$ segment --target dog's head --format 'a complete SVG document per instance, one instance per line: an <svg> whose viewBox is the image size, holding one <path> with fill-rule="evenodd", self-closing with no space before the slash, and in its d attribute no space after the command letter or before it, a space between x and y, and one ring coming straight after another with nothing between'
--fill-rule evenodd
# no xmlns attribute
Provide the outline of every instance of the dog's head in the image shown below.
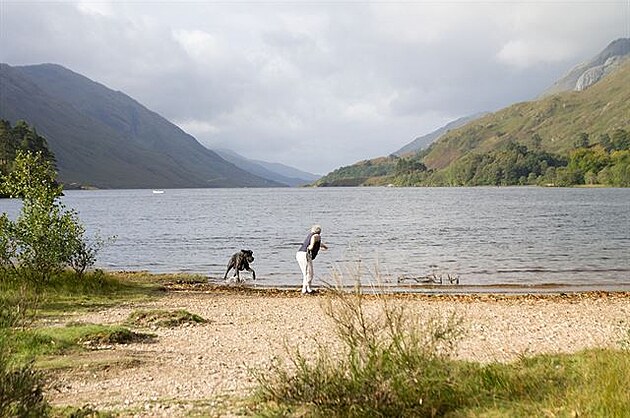
<svg viewBox="0 0 630 418"><path fill-rule="evenodd" d="M245 260L246 260L250 263L254 261L253 251L251 250L246 250L242 249L241 252L241 254Z"/></svg>

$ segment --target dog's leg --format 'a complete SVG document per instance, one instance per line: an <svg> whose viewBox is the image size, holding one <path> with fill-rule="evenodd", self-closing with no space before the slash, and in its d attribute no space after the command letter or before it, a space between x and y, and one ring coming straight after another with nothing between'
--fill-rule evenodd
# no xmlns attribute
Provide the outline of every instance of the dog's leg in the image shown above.
<svg viewBox="0 0 630 418"><path fill-rule="evenodd" d="M231 262L229 263L228 264L227 269L225 274L224 276L224 280L227 280L227 277L230 271L234 266L232 262Z"/></svg>
<svg viewBox="0 0 630 418"><path fill-rule="evenodd" d="M256 280L256 275L255 271L251 268L248 267L247 270L252 273L252 279L255 280Z"/></svg>

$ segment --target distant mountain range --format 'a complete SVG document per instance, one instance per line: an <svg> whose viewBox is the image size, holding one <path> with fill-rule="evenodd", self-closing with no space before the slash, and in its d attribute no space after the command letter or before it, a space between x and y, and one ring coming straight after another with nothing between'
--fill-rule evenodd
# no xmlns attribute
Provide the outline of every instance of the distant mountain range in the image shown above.
<svg viewBox="0 0 630 418"><path fill-rule="evenodd" d="M27 66L11 66L0 63L0 117L12 123L23 120L35 127L38 133L46 138L50 147L56 156L60 179L65 183L102 188L172 188L213 187L277 187L285 184L258 176L241 169L200 144L196 139L158 114L148 109L122 92L112 90L83 76L58 65L50 64Z"/></svg>
<svg viewBox="0 0 630 418"><path fill-rule="evenodd" d="M278 183L292 187L307 185L317 180L320 176L299 170L295 168L281 164L249 159L233 151L224 149L214 149L214 151L227 161L248 172L269 180L272 180Z"/></svg>
<svg viewBox="0 0 630 418"><path fill-rule="evenodd" d="M12 66L0 63L0 118L13 123L23 119L45 137L57 160L60 178L63 183L104 188L264 187L296 186L315 181L318 176L281 165L248 159L230 151L220 150L215 152L204 147L191 135L123 93L113 90L59 65L47 64L28 66ZM414 170L423 167L434 170L444 170L469 154L491 152L512 141L542 151L566 155L578 134L587 134L594 138L609 134L613 129L630 130L630 38L615 40L593 59L575 67L543 93L538 100L517 104L491 114L478 114L456 120L433 132L417 138L388 157L379 158L340 168L317 181L319 185L346 185L377 184L396 170L407 169L396 161L401 156L414 160Z"/></svg>

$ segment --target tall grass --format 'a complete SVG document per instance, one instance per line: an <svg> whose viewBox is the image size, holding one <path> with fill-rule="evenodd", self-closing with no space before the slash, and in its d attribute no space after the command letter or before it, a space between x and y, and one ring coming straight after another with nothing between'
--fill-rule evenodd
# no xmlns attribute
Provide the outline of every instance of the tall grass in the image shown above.
<svg viewBox="0 0 630 418"><path fill-rule="evenodd" d="M19 365L12 365L10 361L10 354L7 346L4 341L5 336L0 334L0 417L42 417L47 415L50 408L44 397L45 380L42 374L34 369L30 363Z"/></svg>
<svg viewBox="0 0 630 418"><path fill-rule="evenodd" d="M457 369L451 368L448 360L462 332L461 321L454 315L421 323L408 314L403 305L394 303L386 297L364 295L359 292L352 294L334 290L326 301L324 311L333 322L342 344L341 354L321 346L315 358L309 359L296 349L292 354L290 365L276 362L269 373L257 373L260 399L290 406L307 405L322 415L349 416L374 416L430 415L441 414L449 410L454 398L458 398L460 389L453 383ZM379 298L381 310L371 311L365 304L365 297Z"/></svg>
<svg viewBox="0 0 630 418"><path fill-rule="evenodd" d="M22 329L33 320L37 299L34 293L22 286L0 286L0 417L39 417L46 416L49 410L49 406L44 397L45 380L43 374L35 370L29 361L16 363L14 357L14 335Z"/></svg>
<svg viewBox="0 0 630 418"><path fill-rule="evenodd" d="M448 315L421 322L407 311L400 299L383 296L367 296L378 300L377 309L359 292L351 294L333 290L324 305L324 310L333 323L341 344L341 350L321 345L312 359L297 349L289 349L290 361L275 361L268 370L254 372L258 385L255 397L260 404L255 413L265 416L397 417L474 416L589 416L624 417L630 409L630 397L627 387L630 375L630 352L622 350L593 350L571 355L544 355L523 358L511 364L492 363L486 365L453 359L454 351L464 332L462 321L455 315Z"/></svg>

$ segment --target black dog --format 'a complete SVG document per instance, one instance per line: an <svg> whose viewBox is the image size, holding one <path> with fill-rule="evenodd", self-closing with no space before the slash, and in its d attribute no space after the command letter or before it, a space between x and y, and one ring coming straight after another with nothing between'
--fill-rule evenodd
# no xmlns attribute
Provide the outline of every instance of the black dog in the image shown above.
<svg viewBox="0 0 630 418"><path fill-rule="evenodd" d="M249 263L254 262L253 251L249 250L241 250L241 251L232 255L227 266L227 270L224 277L224 280L227 279L228 274L231 269L235 269L234 277L237 277L237 281L240 282L240 271L246 270L252 273L253 281L257 278L254 270L250 268Z"/></svg>

